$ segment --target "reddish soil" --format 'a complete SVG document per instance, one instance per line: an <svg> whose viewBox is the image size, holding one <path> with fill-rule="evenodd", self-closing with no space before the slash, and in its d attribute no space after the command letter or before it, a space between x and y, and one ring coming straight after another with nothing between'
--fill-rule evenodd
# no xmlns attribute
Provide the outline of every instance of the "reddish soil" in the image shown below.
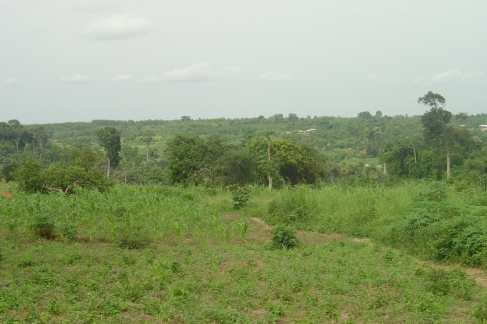
<svg viewBox="0 0 487 324"><path fill-rule="evenodd" d="M5 189L1 189L3 190L0 190L0 196L3 196L7 198L8 199L13 199L14 197L13 193L10 191Z"/></svg>

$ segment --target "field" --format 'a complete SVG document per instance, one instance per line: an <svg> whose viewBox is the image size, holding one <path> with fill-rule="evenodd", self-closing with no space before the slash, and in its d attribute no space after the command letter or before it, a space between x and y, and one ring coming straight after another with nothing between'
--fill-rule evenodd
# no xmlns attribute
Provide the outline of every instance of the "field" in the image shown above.
<svg viewBox="0 0 487 324"><path fill-rule="evenodd" d="M249 200L223 189L119 186L107 193L81 191L65 197L59 194L26 194L3 184L4 194L0 196L0 322L7 323L433 323L479 323L487 321L487 301L484 247L470 244L467 252L455 246L460 254L441 258L430 246L441 247L437 242L442 236L432 243L423 234L434 233L426 224L415 230L415 236L401 231L403 224L417 214L414 203L423 208L435 208L436 189L421 183L406 183L397 186L372 188L330 186L321 188L299 187L273 191L252 187L245 195ZM447 187L442 205L449 206L448 222L484 196L473 193L457 193ZM282 248L293 239L294 232L299 242L295 248ZM471 216L471 224L482 224L484 216ZM476 215L484 212L482 203L476 203ZM437 219L433 224L448 227ZM425 201L415 201L420 195Z"/></svg>

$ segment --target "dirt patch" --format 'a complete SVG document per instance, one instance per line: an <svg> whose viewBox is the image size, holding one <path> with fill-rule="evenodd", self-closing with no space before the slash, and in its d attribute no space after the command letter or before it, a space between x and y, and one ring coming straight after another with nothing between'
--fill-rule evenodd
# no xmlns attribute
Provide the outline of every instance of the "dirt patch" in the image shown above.
<svg viewBox="0 0 487 324"><path fill-rule="evenodd" d="M221 219L227 220L231 220L240 218L240 215L238 214L226 214L221 216Z"/></svg>
<svg viewBox="0 0 487 324"><path fill-rule="evenodd" d="M0 196L3 196L10 200L13 199L14 199L14 194L10 191L5 189L1 189L3 190L0 190Z"/></svg>
<svg viewBox="0 0 487 324"><path fill-rule="evenodd" d="M468 268L464 270L467 274L475 278L477 284L486 288L487 288L487 273L484 271L480 269L472 268Z"/></svg>

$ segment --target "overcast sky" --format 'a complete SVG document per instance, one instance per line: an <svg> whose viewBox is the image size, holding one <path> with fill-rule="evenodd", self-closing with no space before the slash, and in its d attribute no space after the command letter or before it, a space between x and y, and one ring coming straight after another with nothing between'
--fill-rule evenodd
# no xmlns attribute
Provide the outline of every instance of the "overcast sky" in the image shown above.
<svg viewBox="0 0 487 324"><path fill-rule="evenodd" d="M349 0L260 0L230 1L219 0L0 0L0 122L16 118L24 124L111 119L121 120L178 119L184 115L196 118L232 118L295 113L299 116L356 116L360 111L381 112L386 115L422 115L427 109L417 104L417 99L431 90L444 96L451 112L487 113L487 0L407 0L402 1L382 0L369 1Z"/></svg>

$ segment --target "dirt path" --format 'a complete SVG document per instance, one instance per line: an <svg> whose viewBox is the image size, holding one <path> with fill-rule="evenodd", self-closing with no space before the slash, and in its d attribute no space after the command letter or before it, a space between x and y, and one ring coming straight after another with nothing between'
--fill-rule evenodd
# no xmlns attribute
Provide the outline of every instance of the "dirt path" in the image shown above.
<svg viewBox="0 0 487 324"><path fill-rule="evenodd" d="M316 232L298 231L297 234L298 238L304 242L314 244L321 244L328 243L336 239L351 239L355 242L364 243L370 245L374 244L372 240L368 238L351 238L346 235L337 233L325 234ZM442 265L426 261L415 259L417 262L425 264L430 267L435 268L439 268L447 270L454 269L460 269L466 272L469 276L473 277L478 285L487 289L487 274L484 270L476 268L465 268L458 265ZM270 238L270 232L273 227L269 225L263 220L256 217L249 217L257 226L251 230L251 236L255 238L266 239Z"/></svg>

